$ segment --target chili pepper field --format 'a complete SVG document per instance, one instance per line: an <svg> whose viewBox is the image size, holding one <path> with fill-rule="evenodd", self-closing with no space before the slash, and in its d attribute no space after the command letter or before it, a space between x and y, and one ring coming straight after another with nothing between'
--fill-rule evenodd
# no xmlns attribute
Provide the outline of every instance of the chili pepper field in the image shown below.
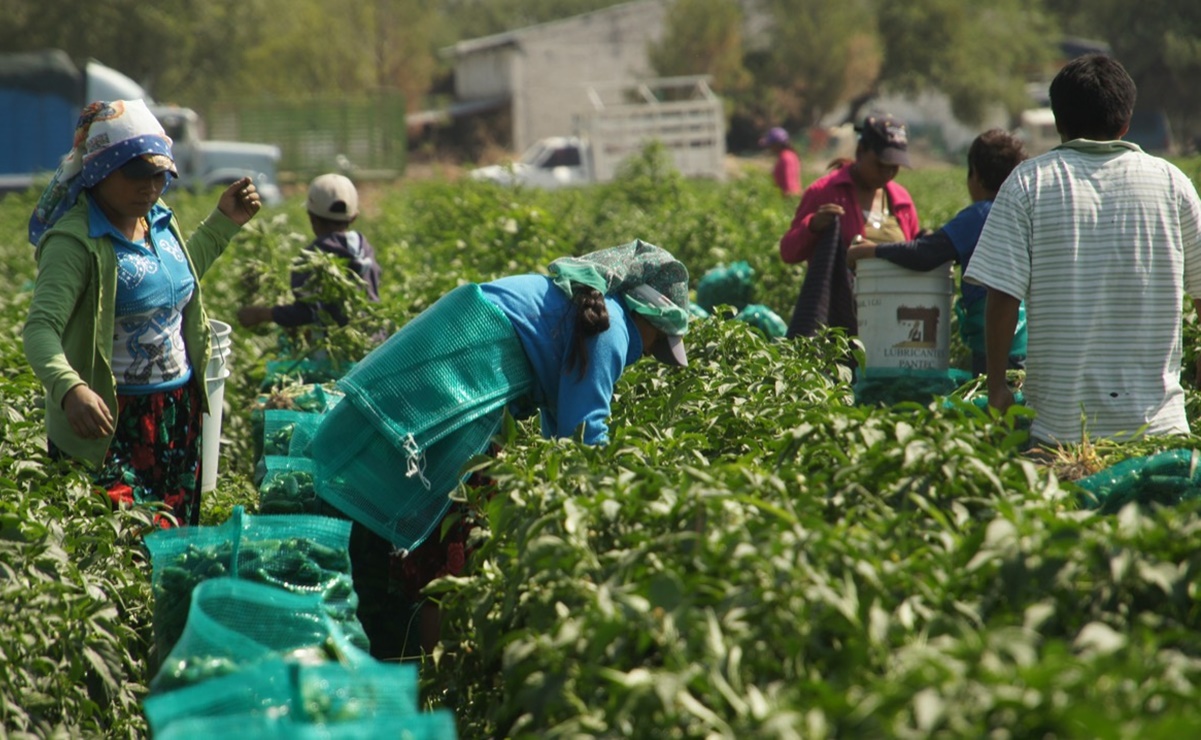
<svg viewBox="0 0 1201 740"><path fill-rule="evenodd" d="M877 406L855 405L844 337L775 342L721 309L689 328L687 369L640 361L622 376L613 405L611 441L605 448L542 439L531 421L506 423L496 457L470 461L495 481L495 493L459 491L481 526L464 574L430 585L444 618L441 644L419 664L422 708L453 711L459 737L822 738L826 737L1177 738L1201 735L1201 505L1191 498L1171 506L1132 504L1106 514L1087 508L1076 480L1122 461L1171 449L1201 449L1200 437L1155 438L1124 445L1095 440L1035 455L1023 452L1028 409L997 417L963 400ZM153 526L151 511L114 508L83 472L45 456L41 388L24 359L20 336L36 269L24 228L36 195L12 194L0 198L0 261L9 285L0 298L0 737L144 737L154 641L150 563L140 540ZM642 239L670 250L689 266L693 284L710 268L744 259L754 271L755 300L788 320L804 271L779 262L777 245L794 209L761 173L720 183L685 181L664 170L652 151L611 184L552 193L437 180L365 188L365 213L356 224L376 247L383 270L380 307L321 340L331 356L353 363L370 345L372 331L404 323L459 283L542 269L553 259ZM277 331L235 327L225 401L219 480L204 504L202 524L221 525L237 505L258 512L254 415L268 363L280 352ZM289 265L309 237L301 195L262 211L202 283L209 315L231 323L239 305L285 297ZM938 227L967 203L963 168L902 172L924 225ZM166 194L187 234L216 202L216 195ZM1200 337L1192 315L1186 318L1186 365L1191 367ZM1186 387L1193 426L1201 425L1201 398L1189 378ZM1201 159L1180 163L1197 180Z"/></svg>

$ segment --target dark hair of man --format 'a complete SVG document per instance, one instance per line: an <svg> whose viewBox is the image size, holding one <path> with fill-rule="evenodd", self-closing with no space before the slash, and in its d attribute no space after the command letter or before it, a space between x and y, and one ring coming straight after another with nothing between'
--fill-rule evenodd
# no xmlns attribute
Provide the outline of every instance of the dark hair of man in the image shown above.
<svg viewBox="0 0 1201 740"><path fill-rule="evenodd" d="M1052 81L1049 90L1050 103L1058 129L1065 140L1080 138L1103 141L1118 139L1132 116L1137 93L1133 80L1118 61L1104 54L1089 54L1074 59L1062 68Z"/></svg>
<svg viewBox="0 0 1201 740"><path fill-rule="evenodd" d="M967 157L968 174L976 173L981 185L989 192L996 193L1014 168L1027 157L1023 144L1017 137L1001 129L994 128L986 131L977 136L970 145Z"/></svg>
<svg viewBox="0 0 1201 740"><path fill-rule="evenodd" d="M351 222L328 219L309 212L310 224L314 232L322 235L334 232L345 231L349 230Z"/></svg>
<svg viewBox="0 0 1201 740"><path fill-rule="evenodd" d="M576 309L576 320L572 346L569 352L568 361L568 369L578 368L579 378L583 377L589 361L586 343L589 338L607 330L610 324L610 318L603 294L594 288L578 283L572 283L572 299Z"/></svg>

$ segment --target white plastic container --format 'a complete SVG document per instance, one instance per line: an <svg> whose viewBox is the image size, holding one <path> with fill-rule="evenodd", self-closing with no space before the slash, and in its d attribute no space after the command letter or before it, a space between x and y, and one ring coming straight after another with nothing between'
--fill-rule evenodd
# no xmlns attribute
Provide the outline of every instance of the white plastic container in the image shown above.
<svg viewBox="0 0 1201 740"><path fill-rule="evenodd" d="M230 376L229 362L232 342L231 332L232 328L229 324L216 320L209 320L212 336L212 345L210 359L205 376L210 412L204 415L202 431L202 462L201 493L215 490L220 454L219 446L221 434L225 380Z"/></svg>
<svg viewBox="0 0 1201 740"><path fill-rule="evenodd" d="M859 337L865 348L867 368L876 369L888 368L907 370L946 370L949 366L951 311L954 282L951 261L927 272L909 270L882 259L864 259L857 262L854 289L856 301Z"/></svg>

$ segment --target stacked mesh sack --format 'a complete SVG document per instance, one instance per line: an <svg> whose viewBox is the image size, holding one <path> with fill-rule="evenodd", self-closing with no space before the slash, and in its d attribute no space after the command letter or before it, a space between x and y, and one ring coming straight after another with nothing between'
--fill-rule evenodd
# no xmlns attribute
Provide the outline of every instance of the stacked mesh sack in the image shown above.
<svg viewBox="0 0 1201 740"><path fill-rule="evenodd" d="M1201 497L1201 452L1195 449L1174 449L1146 456L1131 458L1077 481L1076 485L1082 489L1081 503L1084 508L1092 509L1104 514L1116 513L1128 504L1156 505L1172 506Z"/></svg>
<svg viewBox="0 0 1201 740"><path fill-rule="evenodd" d="M746 322L770 340L783 339L787 332L787 325L780 316L763 304L752 303L755 291L754 271L746 261L738 261L727 265L721 264L706 271L698 283L695 301L691 303L690 311L693 316L700 318L709 317L717 306L726 305L736 309L735 319Z"/></svg>
<svg viewBox="0 0 1201 740"><path fill-rule="evenodd" d="M720 264L706 271L698 282L696 292L696 303L707 312L711 313L717 305L728 305L740 311L752 302L754 291L754 271L746 261L738 261L728 265Z"/></svg>
<svg viewBox="0 0 1201 740"><path fill-rule="evenodd" d="M166 657L184 632L195 588L207 580L228 577L264 584L283 591L320 597L322 608L355 646L367 651L370 645L356 614L359 601L353 587L348 549L351 523L347 520L311 515L247 515L239 505L227 522L216 526L183 527L152 532L144 540L151 557L156 655Z"/></svg>
<svg viewBox="0 0 1201 740"><path fill-rule="evenodd" d="M302 411L282 409L272 409L264 412L263 454L256 463L254 480L259 489L259 509L260 514L323 513L324 509L316 494L315 477L315 465L309 454L309 446L318 429L326 411Z"/></svg>
<svg viewBox="0 0 1201 740"><path fill-rule="evenodd" d="M336 381L352 369L356 363L352 362L335 363L329 359L304 357L296 359L284 359L270 360L265 363L265 374L259 389L265 392L277 387L299 384L320 384Z"/></svg>
<svg viewBox="0 0 1201 740"><path fill-rule="evenodd" d="M192 596L186 628L150 684L151 695L144 701L144 710L155 739L229 736L241 738L335 738L406 737L442 740L457 737L453 717L448 711L420 712L417 666L376 661L353 644L329 616L318 594L297 594L254 582L230 578L216 578L197 585Z"/></svg>
<svg viewBox="0 0 1201 740"><path fill-rule="evenodd" d="M856 372L853 389L856 405L867 405L890 406L906 402L913 402L925 405L940 397L950 396L972 377L969 372L953 368L945 370L927 370L904 368L871 368L859 367Z"/></svg>
<svg viewBox="0 0 1201 740"><path fill-rule="evenodd" d="M251 434L255 461L254 482L261 487L267 472L267 457L274 456L298 457L307 455L307 445L311 440L322 417L343 400L344 394L334 387L320 384L303 384L284 387L258 396L251 410Z"/></svg>

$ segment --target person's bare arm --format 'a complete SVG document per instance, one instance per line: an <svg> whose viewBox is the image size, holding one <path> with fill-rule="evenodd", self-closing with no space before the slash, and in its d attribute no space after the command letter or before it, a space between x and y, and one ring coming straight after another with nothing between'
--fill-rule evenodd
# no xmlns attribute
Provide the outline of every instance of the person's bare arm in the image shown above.
<svg viewBox="0 0 1201 740"><path fill-rule="evenodd" d="M989 405L1004 413L1013 403L1014 398L1006 380L1006 372L1008 368L1008 358L1017 324L1020 305L1020 299L989 286L985 311L985 343L987 378Z"/></svg>
<svg viewBox="0 0 1201 740"><path fill-rule="evenodd" d="M1195 372L1194 381L1198 387L1201 387L1201 354L1199 354L1195 364ZM1193 299L1194 308L1197 313L1198 317L1201 317L1201 299Z"/></svg>

